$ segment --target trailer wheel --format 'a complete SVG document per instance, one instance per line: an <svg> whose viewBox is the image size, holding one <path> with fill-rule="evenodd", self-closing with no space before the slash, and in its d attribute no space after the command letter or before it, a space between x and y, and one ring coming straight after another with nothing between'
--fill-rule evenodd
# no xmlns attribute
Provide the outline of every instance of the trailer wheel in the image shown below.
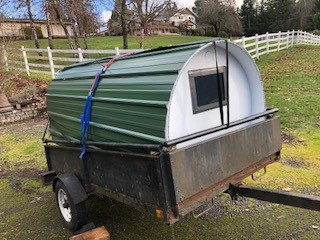
<svg viewBox="0 0 320 240"><path fill-rule="evenodd" d="M84 201L77 204L74 204L74 202L68 190L62 181L58 181L55 186L55 191L56 199L60 213L62 217L64 225L69 229L73 231L75 231L82 227L82 226L86 224L87 220L87 217L85 203Z"/></svg>

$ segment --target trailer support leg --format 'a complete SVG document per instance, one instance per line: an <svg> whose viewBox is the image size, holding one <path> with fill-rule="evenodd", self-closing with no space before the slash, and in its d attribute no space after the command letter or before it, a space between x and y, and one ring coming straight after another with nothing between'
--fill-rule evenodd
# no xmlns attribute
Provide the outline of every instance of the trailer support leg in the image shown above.
<svg viewBox="0 0 320 240"><path fill-rule="evenodd" d="M320 197L288 192L277 190L269 190L251 187L239 186L230 185L230 187L227 191L230 195L232 199L236 199L237 196L247 197L269 202L301 208L311 210L320 211Z"/></svg>

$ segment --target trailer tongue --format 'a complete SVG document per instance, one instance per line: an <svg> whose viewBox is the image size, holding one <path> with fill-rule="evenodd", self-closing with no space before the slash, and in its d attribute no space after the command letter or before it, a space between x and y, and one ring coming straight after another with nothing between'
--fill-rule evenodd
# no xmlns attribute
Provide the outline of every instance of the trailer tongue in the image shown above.
<svg viewBox="0 0 320 240"><path fill-rule="evenodd" d="M237 197L240 196L251 198L264 201L295 207L311 210L320 211L320 197L283 191L277 190L271 190L251 187L230 185L229 189L226 192L230 194L230 195L233 200L237 200Z"/></svg>

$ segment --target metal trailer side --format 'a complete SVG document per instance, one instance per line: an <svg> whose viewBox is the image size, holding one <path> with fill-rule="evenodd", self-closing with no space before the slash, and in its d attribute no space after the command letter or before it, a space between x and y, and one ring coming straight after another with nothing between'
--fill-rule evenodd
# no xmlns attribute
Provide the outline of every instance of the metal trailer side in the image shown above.
<svg viewBox="0 0 320 240"><path fill-rule="evenodd" d="M45 146L48 167L49 171L55 171L57 175L69 172L77 176L88 194L103 195L125 203L145 212L149 212L156 216L164 219L168 224L172 224L207 201L228 189L230 184L237 184L243 179L278 159L280 154L281 146L281 135L279 117L271 116L263 121L209 140L180 149L173 147L162 147L157 151L152 151L152 154L143 154L93 149L89 149L85 158L82 161L79 157L82 148L63 145L54 145L48 142Z"/></svg>

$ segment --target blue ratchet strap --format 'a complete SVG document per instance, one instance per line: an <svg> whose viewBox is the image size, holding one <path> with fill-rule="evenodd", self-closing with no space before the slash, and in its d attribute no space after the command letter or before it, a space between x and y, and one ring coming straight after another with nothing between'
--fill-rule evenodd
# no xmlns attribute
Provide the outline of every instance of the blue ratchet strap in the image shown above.
<svg viewBox="0 0 320 240"><path fill-rule="evenodd" d="M87 151L87 149L85 143L87 136L87 132L91 119L91 115L92 99L101 79L101 75L105 73L108 68L118 59L132 54L133 53L128 53L113 58L111 59L107 62L102 70L96 74L95 78L88 95L85 103L84 110L83 114L80 115L81 125L81 137L82 137L81 141L82 151L80 155L80 159L82 159Z"/></svg>
<svg viewBox="0 0 320 240"><path fill-rule="evenodd" d="M87 131L91 120L92 100L93 97L101 78L101 75L106 72L107 67L104 67L95 77L94 82L86 99L83 114L80 115L81 125L81 141L82 151L80 155L80 159L83 159L84 156L87 151L87 149L85 143L87 136Z"/></svg>

